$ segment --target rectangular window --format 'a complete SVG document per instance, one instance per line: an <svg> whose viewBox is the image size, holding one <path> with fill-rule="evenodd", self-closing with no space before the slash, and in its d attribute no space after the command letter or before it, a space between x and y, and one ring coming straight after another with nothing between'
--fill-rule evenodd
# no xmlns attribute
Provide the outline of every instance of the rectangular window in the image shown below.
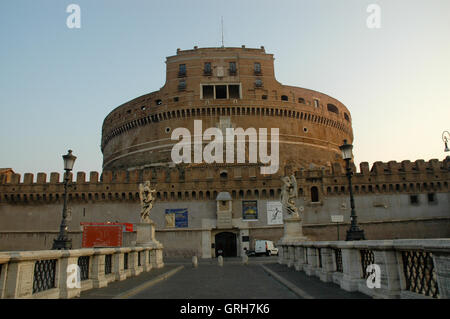
<svg viewBox="0 0 450 319"><path fill-rule="evenodd" d="M225 85L217 85L216 87L215 85L216 97L214 98L219 99L226 99L227 97L227 86Z"/></svg>
<svg viewBox="0 0 450 319"><path fill-rule="evenodd" d="M229 98L232 99L239 99L240 97L240 86L238 85L229 85L228 90L229 88Z"/></svg>
<svg viewBox="0 0 450 319"><path fill-rule="evenodd" d="M319 100L315 99L314 100L314 107L319 108Z"/></svg>
<svg viewBox="0 0 450 319"><path fill-rule="evenodd" d="M254 70L255 74L260 74L261 72L261 64L257 62L255 62L254 65Z"/></svg>
<svg viewBox="0 0 450 319"><path fill-rule="evenodd" d="M206 75L210 75L212 73L211 64L210 62L205 62L204 67L204 74Z"/></svg>
<svg viewBox="0 0 450 319"><path fill-rule="evenodd" d="M178 89L181 91L184 91L186 88L186 81L182 80L181 80L178 85Z"/></svg>
<svg viewBox="0 0 450 319"><path fill-rule="evenodd" d="M214 87L211 85L203 85L202 88L202 95L203 99L213 99L214 97Z"/></svg>
<svg viewBox="0 0 450 319"><path fill-rule="evenodd" d="M236 68L236 62L230 62L229 65L229 71L231 75L236 74L237 69Z"/></svg>
<svg viewBox="0 0 450 319"><path fill-rule="evenodd" d="M183 76L186 75L186 65L184 64L180 64L179 67L179 76Z"/></svg>
<svg viewBox="0 0 450 319"><path fill-rule="evenodd" d="M240 84L201 84L201 99L241 99Z"/></svg>

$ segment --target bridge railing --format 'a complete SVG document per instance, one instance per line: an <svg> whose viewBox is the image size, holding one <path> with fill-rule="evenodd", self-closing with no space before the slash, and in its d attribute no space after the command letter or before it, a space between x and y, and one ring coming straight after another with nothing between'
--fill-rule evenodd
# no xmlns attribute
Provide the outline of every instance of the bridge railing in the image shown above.
<svg viewBox="0 0 450 319"><path fill-rule="evenodd" d="M310 276L316 276L325 282L334 282L347 291L359 291L375 298L450 298L450 239L403 239L396 240L353 241L349 242L344 241L314 242L279 242L279 263L292 267L299 271L303 271ZM372 266L367 267L374 264L379 266L380 287L375 287L377 273Z"/></svg>
<svg viewBox="0 0 450 319"><path fill-rule="evenodd" d="M95 248L87 248L71 250L14 251L10 252L0 252L0 298L30 298L34 299L47 298L71 298L79 296L81 292L89 289L105 287L111 282L124 280L129 277L136 276L143 272L149 271L153 268L160 268L164 266L162 256L162 248L150 246L145 247Z"/></svg>

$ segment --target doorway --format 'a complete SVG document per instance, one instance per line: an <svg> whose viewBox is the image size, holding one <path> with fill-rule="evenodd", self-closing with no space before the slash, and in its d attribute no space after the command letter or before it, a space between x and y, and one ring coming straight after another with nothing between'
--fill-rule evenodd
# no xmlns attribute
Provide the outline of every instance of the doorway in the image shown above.
<svg viewBox="0 0 450 319"><path fill-rule="evenodd" d="M219 256L219 250L223 251L222 252L221 256L226 257L236 257L237 255L236 235L234 233L228 232L222 232L215 235L215 250L216 256Z"/></svg>

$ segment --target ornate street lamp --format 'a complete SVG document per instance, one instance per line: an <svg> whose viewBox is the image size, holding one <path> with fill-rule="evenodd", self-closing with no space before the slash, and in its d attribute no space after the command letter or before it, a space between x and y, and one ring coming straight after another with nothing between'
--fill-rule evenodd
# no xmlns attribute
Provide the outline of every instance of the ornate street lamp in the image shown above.
<svg viewBox="0 0 450 319"><path fill-rule="evenodd" d="M450 133L448 131L444 131L442 134L442 139L444 143L445 146L444 151L445 152L449 152L450 150L448 146L448 141L450 137Z"/></svg>
<svg viewBox="0 0 450 319"><path fill-rule="evenodd" d="M65 172L64 179L64 202L63 206L62 219L60 227L60 231L58 237L59 238L54 239L53 246L53 250L69 249L73 248L72 247L72 240L68 238L67 231L68 227L67 218L67 194L68 184L70 172L73 168L74 163L76 159L76 156L72 155L72 150L68 150L68 154L62 156L64 161L64 168Z"/></svg>
<svg viewBox="0 0 450 319"><path fill-rule="evenodd" d="M364 231L357 226L357 217L355 212L355 208L352 187L351 179L352 175L352 170L350 166L350 161L352 158L352 151L353 145L347 144L347 140L344 140L344 144L339 147L342 152L343 159L346 161L346 174L348 178L349 186L350 199L351 211L351 224L346 236L346 241L361 240L365 240Z"/></svg>

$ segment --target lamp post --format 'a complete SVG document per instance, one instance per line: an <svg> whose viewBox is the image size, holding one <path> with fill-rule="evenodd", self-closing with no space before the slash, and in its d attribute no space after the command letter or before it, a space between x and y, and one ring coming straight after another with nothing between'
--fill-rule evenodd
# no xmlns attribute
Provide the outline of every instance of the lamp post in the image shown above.
<svg viewBox="0 0 450 319"><path fill-rule="evenodd" d="M448 131L444 131L442 134L442 139L444 143L445 146L444 151L445 152L449 152L450 150L448 146L448 141L450 137L450 133Z"/></svg>
<svg viewBox="0 0 450 319"><path fill-rule="evenodd" d="M72 155L72 150L68 150L68 154L62 156L64 161L64 168L65 172L64 179L64 199L62 217L58 238L54 239L53 245L52 249L56 250L67 249L72 249L72 240L68 238L67 231L68 227L67 218L67 193L69 177L70 171L72 170L74 163L76 159L76 156Z"/></svg>
<svg viewBox="0 0 450 319"><path fill-rule="evenodd" d="M343 159L346 161L346 174L348 179L349 185L350 200L351 210L351 224L349 230L347 230L346 241L361 240L365 240L364 231L358 227L357 222L357 218L355 210L354 200L353 195L351 179L352 175L352 170L350 166L350 161L352 158L352 151L353 145L347 144L347 140L344 140L344 144L339 147L342 152Z"/></svg>

